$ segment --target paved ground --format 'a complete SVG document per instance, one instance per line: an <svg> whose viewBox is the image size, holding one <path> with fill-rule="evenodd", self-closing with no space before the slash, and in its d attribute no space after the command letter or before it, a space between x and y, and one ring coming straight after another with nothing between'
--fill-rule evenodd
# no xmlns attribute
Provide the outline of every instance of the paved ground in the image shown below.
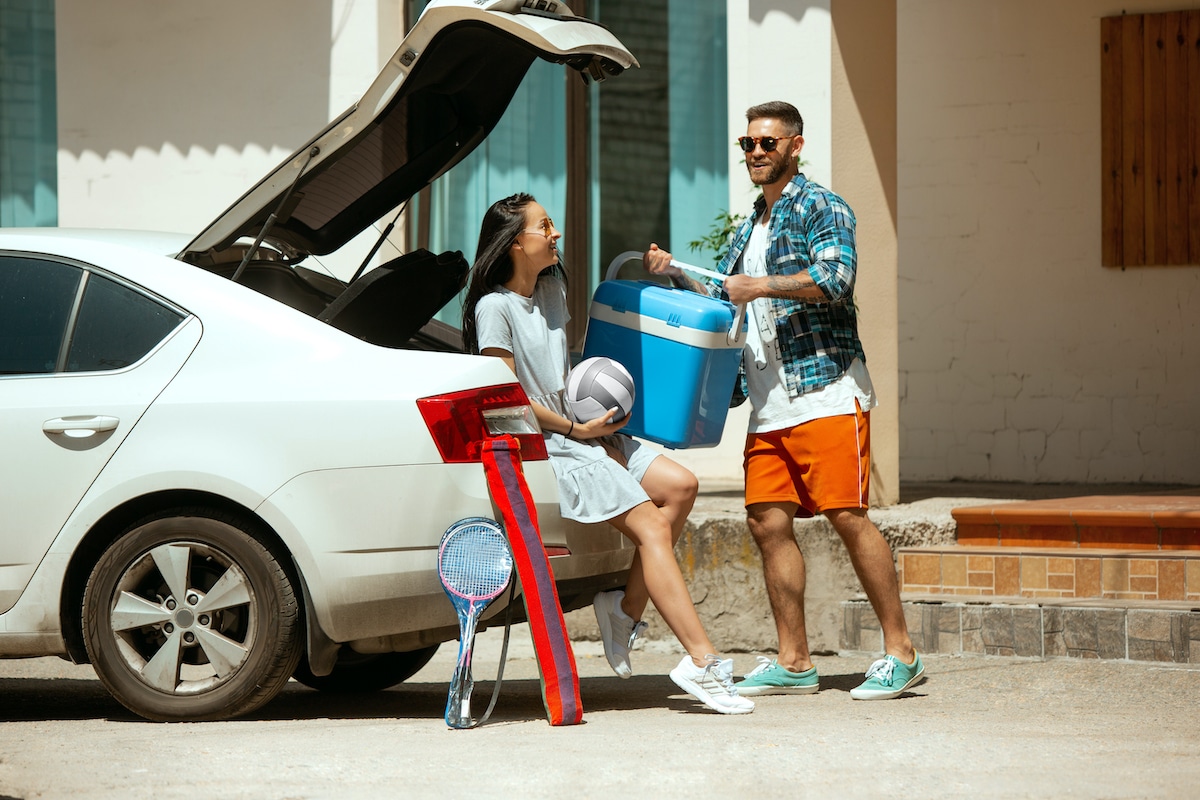
<svg viewBox="0 0 1200 800"><path fill-rule="evenodd" d="M982 657L930 656L928 681L900 700L874 703L852 702L847 691L858 683L868 658L818 657L823 691L812 696L760 698L754 715L727 718L699 709L665 677L680 655L661 645L635 652L633 680L614 678L594 643L577 646L586 724L554 729L545 722L526 630L517 629L494 721L475 731L449 731L441 720L456 647L447 644L428 667L403 687L355 699L320 695L294 683L254 718L224 723L153 724L132 717L106 695L90 670L53 659L0 662L0 798L223 798L562 797L592 798L713 795L813 797L1188 798L1200 783L1200 730L1196 689L1200 669L1077 660L1029 661ZM478 647L476 709L485 708L499 651L499 633L489 630ZM754 667L754 655L737 655L738 673Z"/></svg>

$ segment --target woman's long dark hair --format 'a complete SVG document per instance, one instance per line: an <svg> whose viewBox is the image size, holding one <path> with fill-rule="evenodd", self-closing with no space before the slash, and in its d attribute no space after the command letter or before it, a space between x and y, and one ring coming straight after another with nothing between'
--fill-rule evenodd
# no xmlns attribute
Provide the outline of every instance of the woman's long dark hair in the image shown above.
<svg viewBox="0 0 1200 800"><path fill-rule="evenodd" d="M525 210L535 197L527 193L517 193L493 203L484 216L462 313L462 338L465 352L478 354L479 350L475 314L475 309L479 299L512 279L514 268L509 249L525 226ZM565 281L565 273L560 262L547 268L542 274L556 272Z"/></svg>

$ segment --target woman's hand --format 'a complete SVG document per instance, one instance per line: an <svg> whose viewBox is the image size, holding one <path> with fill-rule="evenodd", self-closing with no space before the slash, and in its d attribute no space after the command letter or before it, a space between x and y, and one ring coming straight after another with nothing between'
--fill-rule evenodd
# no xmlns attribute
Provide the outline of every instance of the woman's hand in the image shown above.
<svg viewBox="0 0 1200 800"><path fill-rule="evenodd" d="M585 423L576 422L570 437L581 441L602 437L617 432L629 422L629 415L616 422L611 421L618 409L614 408L601 417L595 419Z"/></svg>
<svg viewBox="0 0 1200 800"><path fill-rule="evenodd" d="M580 440L599 438L617 432L629 422L629 415L617 422L611 422L618 409L612 409L604 415L586 423L574 422L568 417L563 417L546 407L531 401L536 419L543 431L556 432L573 439ZM510 352L496 348L486 348L481 351L482 355L500 357L516 375L514 355Z"/></svg>

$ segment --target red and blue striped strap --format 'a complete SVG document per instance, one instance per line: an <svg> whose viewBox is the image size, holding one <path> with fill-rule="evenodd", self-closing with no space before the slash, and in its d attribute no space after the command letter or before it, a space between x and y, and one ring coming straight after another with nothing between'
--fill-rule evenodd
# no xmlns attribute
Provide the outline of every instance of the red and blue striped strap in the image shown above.
<svg viewBox="0 0 1200 800"><path fill-rule="evenodd" d="M521 467L518 441L509 435L485 440L482 446L482 458L492 499L500 511L513 553L541 676L543 699L551 726L580 724L583 713L576 664L552 573L539 530L536 511Z"/></svg>

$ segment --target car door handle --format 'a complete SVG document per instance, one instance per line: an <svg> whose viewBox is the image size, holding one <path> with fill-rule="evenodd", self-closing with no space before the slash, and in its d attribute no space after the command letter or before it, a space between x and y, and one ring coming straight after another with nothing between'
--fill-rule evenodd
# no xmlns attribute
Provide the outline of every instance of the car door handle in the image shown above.
<svg viewBox="0 0 1200 800"><path fill-rule="evenodd" d="M114 417L97 415L95 416L78 416L62 417L46 421L43 425L43 431L48 434L60 434L75 438L85 438L95 434L114 430L119 425L119 419Z"/></svg>

